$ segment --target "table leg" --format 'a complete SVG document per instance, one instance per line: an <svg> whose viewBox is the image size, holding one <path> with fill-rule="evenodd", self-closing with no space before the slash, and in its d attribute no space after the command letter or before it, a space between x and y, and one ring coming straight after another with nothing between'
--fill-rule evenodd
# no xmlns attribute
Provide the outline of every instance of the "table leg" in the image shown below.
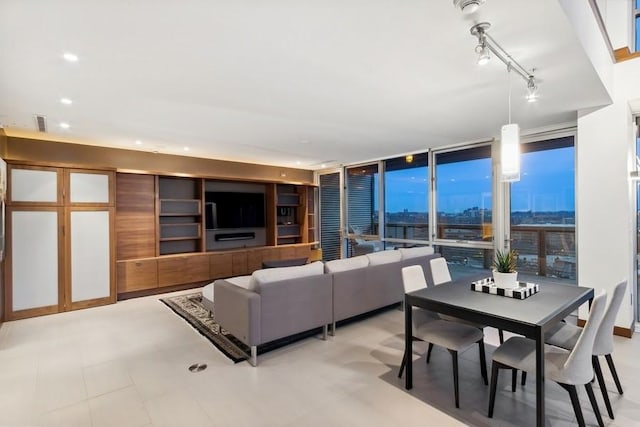
<svg viewBox="0 0 640 427"><path fill-rule="evenodd" d="M405 315L405 349L406 361L405 384L405 388L408 390L412 388L412 338L413 334L412 329L412 307L409 301L407 296L405 295L404 311Z"/></svg>
<svg viewBox="0 0 640 427"><path fill-rule="evenodd" d="M545 425L545 369L544 344L544 334L542 328L538 327L536 331L536 336L535 340L536 342L536 426L541 427Z"/></svg>

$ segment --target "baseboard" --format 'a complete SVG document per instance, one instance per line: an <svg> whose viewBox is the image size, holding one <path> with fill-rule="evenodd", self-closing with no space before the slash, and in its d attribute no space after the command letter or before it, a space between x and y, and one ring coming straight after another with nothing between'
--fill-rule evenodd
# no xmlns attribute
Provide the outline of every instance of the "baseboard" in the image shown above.
<svg viewBox="0 0 640 427"><path fill-rule="evenodd" d="M211 279L210 281L200 282L171 286L156 288L145 290L120 293L117 296L117 300L121 301L129 299L159 294L172 292L190 289L201 287L207 284L212 282Z"/></svg>
<svg viewBox="0 0 640 427"><path fill-rule="evenodd" d="M634 332L634 328L625 328L617 326L614 326L614 335L620 336L628 338L632 338L633 332ZM577 319L577 324L579 327L583 327L586 323L586 321L582 319Z"/></svg>

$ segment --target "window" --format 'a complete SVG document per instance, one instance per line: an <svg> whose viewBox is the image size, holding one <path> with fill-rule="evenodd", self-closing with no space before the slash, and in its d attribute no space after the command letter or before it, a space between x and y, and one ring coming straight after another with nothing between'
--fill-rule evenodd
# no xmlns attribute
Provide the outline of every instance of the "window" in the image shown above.
<svg viewBox="0 0 640 427"><path fill-rule="evenodd" d="M436 238L459 241L492 241L492 168L491 145L476 147L454 151L435 153L436 193Z"/></svg>
<svg viewBox="0 0 640 427"><path fill-rule="evenodd" d="M322 251L323 261L329 261L341 258L340 226L341 222L340 217L341 192L340 183L340 172L336 172L319 175L320 189L320 239Z"/></svg>
<svg viewBox="0 0 640 427"><path fill-rule="evenodd" d="M521 144L521 181L512 183L510 189L510 223L511 247L518 252L518 270L521 274L552 277L557 280L575 283L576 279L575 216L575 153L573 136L550 140Z"/></svg>
<svg viewBox="0 0 640 427"><path fill-rule="evenodd" d="M378 200L379 182L378 163L351 167L346 169L347 202L347 223L349 236L348 249L348 256L358 255L379 250L380 246L372 243L366 242L366 238L379 235L378 226Z"/></svg>
<svg viewBox="0 0 640 427"><path fill-rule="evenodd" d="M428 201L429 184L428 153L422 153L385 160L384 187L385 239L422 240L429 240Z"/></svg>

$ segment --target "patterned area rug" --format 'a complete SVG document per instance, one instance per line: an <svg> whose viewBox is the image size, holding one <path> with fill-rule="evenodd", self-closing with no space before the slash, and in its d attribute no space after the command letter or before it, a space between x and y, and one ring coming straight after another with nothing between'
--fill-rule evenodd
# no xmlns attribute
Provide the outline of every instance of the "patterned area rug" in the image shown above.
<svg viewBox="0 0 640 427"><path fill-rule="evenodd" d="M250 349L218 325L215 320L215 313L209 317L209 311L203 307L201 301L202 297L201 292L196 293L176 296L159 299L170 308L178 315L188 322L191 326L204 336L222 352L226 356L236 363L247 359L246 353L249 353Z"/></svg>
<svg viewBox="0 0 640 427"><path fill-rule="evenodd" d="M215 320L215 312L210 317L208 310L203 307L201 301L202 297L201 292L170 297L159 299L166 305L173 310L176 314L184 319L195 329L204 336L222 352L226 356L236 363L240 362L247 359L250 352L250 348L241 342L235 337L219 326ZM321 332L323 328L318 328L301 333L274 341L258 346L257 353L262 354L296 341L312 336Z"/></svg>

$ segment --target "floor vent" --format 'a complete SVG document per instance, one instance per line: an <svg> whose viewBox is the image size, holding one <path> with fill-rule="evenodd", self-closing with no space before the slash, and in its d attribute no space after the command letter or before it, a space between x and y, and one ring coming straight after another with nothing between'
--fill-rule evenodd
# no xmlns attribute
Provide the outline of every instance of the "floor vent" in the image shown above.
<svg viewBox="0 0 640 427"><path fill-rule="evenodd" d="M37 129L41 132L45 132L47 131L46 126L46 117L41 115L35 115L36 125Z"/></svg>

